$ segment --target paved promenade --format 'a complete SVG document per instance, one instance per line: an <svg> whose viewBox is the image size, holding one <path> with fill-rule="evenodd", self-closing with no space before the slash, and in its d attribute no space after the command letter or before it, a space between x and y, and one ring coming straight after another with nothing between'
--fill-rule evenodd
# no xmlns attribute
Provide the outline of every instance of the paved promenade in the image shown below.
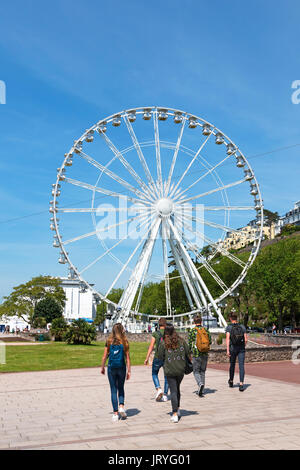
<svg viewBox="0 0 300 470"><path fill-rule="evenodd" d="M196 387L193 375L185 376L182 385L182 417L178 424L170 423L171 402L159 403L155 401L150 367L138 366L132 368L132 377L126 384L126 405L129 419L112 424L110 396L107 376L101 376L99 368L4 374L0 375L0 449L107 449L111 450L126 449L134 450L149 449L159 450L164 449L180 450L187 449L300 449L300 385L253 376L246 376L247 389L242 394L236 387L229 389L227 385L227 371L209 368L207 372L207 392L204 398L195 396ZM300 365L294 373L300 374Z"/></svg>

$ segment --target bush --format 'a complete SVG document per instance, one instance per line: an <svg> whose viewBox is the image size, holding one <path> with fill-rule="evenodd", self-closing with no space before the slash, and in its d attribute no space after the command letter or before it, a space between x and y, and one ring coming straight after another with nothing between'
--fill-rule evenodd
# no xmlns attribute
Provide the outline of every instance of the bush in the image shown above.
<svg viewBox="0 0 300 470"><path fill-rule="evenodd" d="M59 318L55 318L52 322L51 327L51 335L54 336L54 340L57 341L63 341L68 328L68 324L67 323L63 317Z"/></svg>
<svg viewBox="0 0 300 470"><path fill-rule="evenodd" d="M73 322L68 328L65 334L65 340L70 344L89 344L96 339L97 335L96 328L92 325L88 324L84 319L78 319Z"/></svg>
<svg viewBox="0 0 300 470"><path fill-rule="evenodd" d="M218 336L217 340L216 341L218 345L221 345L223 341L226 337L226 334L224 333L220 333Z"/></svg>

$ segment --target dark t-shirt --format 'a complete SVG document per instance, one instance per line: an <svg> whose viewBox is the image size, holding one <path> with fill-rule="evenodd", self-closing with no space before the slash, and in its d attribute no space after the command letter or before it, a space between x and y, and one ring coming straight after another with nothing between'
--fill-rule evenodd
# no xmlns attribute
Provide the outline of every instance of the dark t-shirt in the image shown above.
<svg viewBox="0 0 300 470"><path fill-rule="evenodd" d="M233 325L237 325L241 327L243 331L243 334L246 334L246 330L245 326L238 323L233 324L232 322L231 324L227 325L226 330L225 328L225 333L227 333L231 334L231 333L233 326ZM233 345L230 337L230 347L234 347L236 345ZM245 348L245 343L239 346L237 347Z"/></svg>

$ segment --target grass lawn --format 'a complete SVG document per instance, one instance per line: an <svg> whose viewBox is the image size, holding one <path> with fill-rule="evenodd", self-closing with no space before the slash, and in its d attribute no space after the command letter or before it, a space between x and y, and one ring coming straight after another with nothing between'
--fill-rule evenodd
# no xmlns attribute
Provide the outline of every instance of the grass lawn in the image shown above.
<svg viewBox="0 0 300 470"><path fill-rule="evenodd" d="M104 342L95 342L90 345L69 345L65 343L53 342L48 344L16 346L11 345L6 347L6 364L0 364L0 373L5 372L14 372L35 371L95 367L100 366L104 349ZM143 364L148 349L149 343L130 343L130 355L132 365L139 365Z"/></svg>

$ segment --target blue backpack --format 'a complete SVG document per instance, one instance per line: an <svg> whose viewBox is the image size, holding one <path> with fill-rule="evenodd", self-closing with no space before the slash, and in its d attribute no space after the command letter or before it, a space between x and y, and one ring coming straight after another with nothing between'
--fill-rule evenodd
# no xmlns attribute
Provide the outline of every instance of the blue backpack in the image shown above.
<svg viewBox="0 0 300 470"><path fill-rule="evenodd" d="M123 344L113 345L112 343L110 346L109 353L109 357L108 366L112 368L121 368L125 365L124 354L124 348Z"/></svg>

